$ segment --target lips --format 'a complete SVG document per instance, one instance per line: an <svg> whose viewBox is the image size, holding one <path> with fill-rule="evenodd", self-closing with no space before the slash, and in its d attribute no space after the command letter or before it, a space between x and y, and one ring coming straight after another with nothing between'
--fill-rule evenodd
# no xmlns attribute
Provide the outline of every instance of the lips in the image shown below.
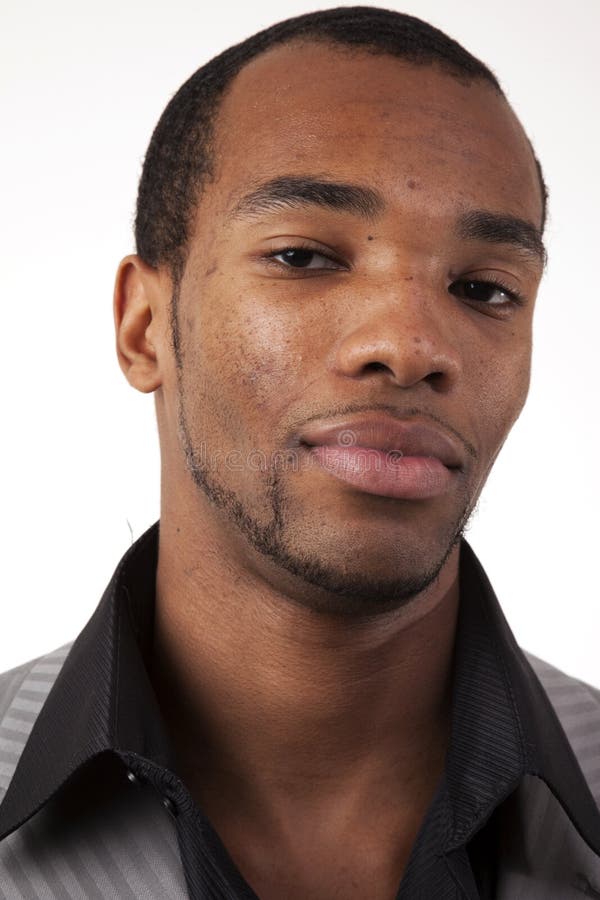
<svg viewBox="0 0 600 900"><path fill-rule="evenodd" d="M313 424L300 433L300 444L308 450L310 458L320 470L360 492L400 500L427 500L447 494L453 487L465 460L458 444L442 430L421 421L395 419L390 416L364 415L359 418L346 419L342 422Z"/></svg>
<svg viewBox="0 0 600 900"><path fill-rule="evenodd" d="M464 455L455 440L438 428L420 421L399 420L378 415L349 419L334 424L330 423L314 424L299 434L300 442L311 447L357 447L382 451L387 454L397 454L401 457L428 457L437 459L450 469L462 468L464 461Z"/></svg>

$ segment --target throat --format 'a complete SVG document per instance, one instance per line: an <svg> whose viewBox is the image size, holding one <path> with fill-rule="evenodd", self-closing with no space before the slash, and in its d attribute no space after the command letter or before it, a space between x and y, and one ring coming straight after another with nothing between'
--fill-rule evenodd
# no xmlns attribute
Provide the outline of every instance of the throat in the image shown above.
<svg viewBox="0 0 600 900"><path fill-rule="evenodd" d="M382 884L380 896L393 898L417 834L442 775L450 727L451 672L458 603L458 581L456 568L450 569L413 608L413 615L384 615L358 623L325 616L247 589L238 596L233 585L225 603L215 603L215 592L187 590L183 584L158 581L151 677L175 752L179 775L259 897L375 896L361 881L360 872L368 872ZM326 872L321 881L327 892L306 880L312 872ZM303 889L295 894L285 879L289 872Z"/></svg>
<svg viewBox="0 0 600 900"><path fill-rule="evenodd" d="M389 777L357 785L351 782L332 785L316 794L307 783L303 789L283 795L272 789L268 796L249 798L247 790L240 799L232 782L224 792L203 778L196 785L195 798L211 822L239 871L261 900L320 898L340 897L361 900L367 897L395 898L420 829L436 790L443 767L442 753L426 772L415 772L412 779L395 782Z"/></svg>

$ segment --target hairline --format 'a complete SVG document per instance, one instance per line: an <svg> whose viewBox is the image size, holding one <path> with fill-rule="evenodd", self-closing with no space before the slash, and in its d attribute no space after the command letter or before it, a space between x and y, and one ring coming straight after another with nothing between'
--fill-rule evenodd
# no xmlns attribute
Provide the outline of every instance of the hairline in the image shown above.
<svg viewBox="0 0 600 900"><path fill-rule="evenodd" d="M222 109L228 94L232 90L239 75L256 60L282 47L305 46L320 44L350 56L370 55L375 56L386 56L406 65L421 68L433 67L445 75L465 84L476 82L486 83L501 97L508 103L506 95L491 72L489 77L484 74L468 74L447 60L435 58L424 60L412 59L408 56L394 54L387 49L369 44L361 44L351 45L333 36L315 31L314 33L296 34L265 47L246 60L233 75L215 100L207 122L207 129L203 138L203 143L206 148L205 157L208 165L195 181L193 187L194 198L192 214L186 230L185 243L178 250L176 261L166 259L158 263L158 267L163 266L170 272L174 287L179 287L188 260L192 233L192 222L197 215L205 188L215 177L215 137ZM540 166L532 146L531 141L527 138L538 173L542 198L542 206L545 207L547 193ZM542 222L541 233L545 228Z"/></svg>

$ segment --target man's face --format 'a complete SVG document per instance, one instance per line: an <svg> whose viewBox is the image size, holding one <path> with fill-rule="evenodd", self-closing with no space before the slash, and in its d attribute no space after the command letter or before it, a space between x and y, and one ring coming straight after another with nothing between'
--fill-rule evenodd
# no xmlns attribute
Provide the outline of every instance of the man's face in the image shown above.
<svg viewBox="0 0 600 900"><path fill-rule="evenodd" d="M215 171L200 200L177 304L181 366L163 381L163 429L179 438L166 444L185 462L184 487L205 522L245 561L274 582L292 579L305 603L356 612L394 607L431 583L455 546L495 458L525 401L529 381L533 304L543 265L529 232L512 223L513 218L541 227L541 194L533 158L524 133L505 101L485 82L466 84L432 67L416 67L388 56L347 53L324 45L282 46L256 59L239 74L223 103L216 128ZM429 433L402 432L400 422L437 430L453 449L445 465L403 459L442 452ZM310 181L359 186L333 195ZM371 447L360 461L355 447Z"/></svg>

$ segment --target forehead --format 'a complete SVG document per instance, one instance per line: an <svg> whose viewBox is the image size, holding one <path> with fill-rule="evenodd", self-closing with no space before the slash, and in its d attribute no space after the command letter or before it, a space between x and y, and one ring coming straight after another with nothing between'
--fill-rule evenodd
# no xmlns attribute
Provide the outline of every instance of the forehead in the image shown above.
<svg viewBox="0 0 600 900"><path fill-rule="evenodd" d="M442 200L450 213L453 208L489 207L539 223L541 218L541 194L531 149L520 123L504 99L487 82L459 80L436 66L417 66L390 56L351 51L322 43L296 43L278 47L254 59L238 74L223 100L215 128L215 176L212 193L217 189L218 207L229 208L251 185L280 175L311 172L372 185L392 204L405 194L406 185L420 188L420 198Z"/></svg>

